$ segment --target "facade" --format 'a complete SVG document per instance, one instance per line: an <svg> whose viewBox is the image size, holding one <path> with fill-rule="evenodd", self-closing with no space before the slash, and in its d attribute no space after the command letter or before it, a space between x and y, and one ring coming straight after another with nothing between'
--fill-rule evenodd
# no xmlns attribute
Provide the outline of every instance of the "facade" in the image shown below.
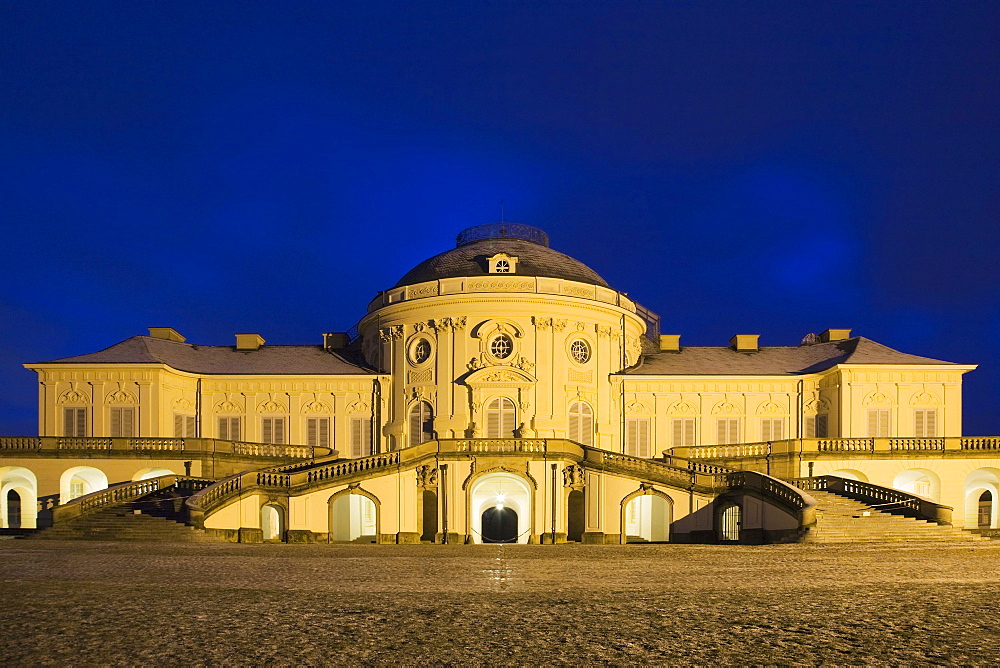
<svg viewBox="0 0 1000 668"><path fill-rule="evenodd" d="M953 507L956 526L997 528L1000 442L962 438L962 376L976 367L909 355L839 328L807 335L799 346L760 346L756 334L736 334L725 347L682 346L679 335L660 334L658 317L607 283L588 266L550 248L545 232L529 226L499 223L465 229L454 248L424 261L375 298L353 331L327 334L315 345L270 345L259 334L237 334L234 346L191 345L174 329L161 326L95 353L25 365L39 376L39 438L0 450L0 501L4 525L34 526L38 498L65 502L113 483L171 473L216 480L230 474L256 491L232 495L209 486L193 506L202 526L221 532L281 533L303 540L355 540L369 535L382 542L514 540L665 540L719 496L708 465L751 470L786 479L830 474L900 490ZM269 469L278 483L256 482L268 456L310 462ZM777 527L790 523L780 508L757 514Z"/></svg>

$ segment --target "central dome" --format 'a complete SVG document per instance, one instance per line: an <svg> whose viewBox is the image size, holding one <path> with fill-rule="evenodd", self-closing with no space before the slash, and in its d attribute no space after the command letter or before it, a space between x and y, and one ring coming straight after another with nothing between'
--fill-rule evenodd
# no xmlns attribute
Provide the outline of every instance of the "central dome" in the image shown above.
<svg viewBox="0 0 1000 668"><path fill-rule="evenodd" d="M517 257L516 275L557 278L610 287L604 279L589 267L575 259L548 247L548 235L536 227L514 223L493 223L467 228L458 235L456 248L427 259L405 274L393 287L398 287L445 278L489 275L488 258L498 253L504 253Z"/></svg>

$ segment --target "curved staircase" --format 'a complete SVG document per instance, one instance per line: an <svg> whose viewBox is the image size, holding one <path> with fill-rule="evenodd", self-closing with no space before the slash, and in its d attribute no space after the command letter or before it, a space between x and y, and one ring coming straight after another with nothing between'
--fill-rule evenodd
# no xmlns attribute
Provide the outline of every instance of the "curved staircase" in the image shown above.
<svg viewBox="0 0 1000 668"><path fill-rule="evenodd" d="M111 505L35 533L27 538L46 540L99 540L167 542L197 542L216 541L203 530L184 524L181 508L186 497L173 486L115 505Z"/></svg>
<svg viewBox="0 0 1000 668"><path fill-rule="evenodd" d="M807 492L816 499L816 524L803 536L803 541L818 543L925 541L961 541L968 542L988 540L984 537L953 527L907 516L880 511L876 507L827 491L812 490Z"/></svg>

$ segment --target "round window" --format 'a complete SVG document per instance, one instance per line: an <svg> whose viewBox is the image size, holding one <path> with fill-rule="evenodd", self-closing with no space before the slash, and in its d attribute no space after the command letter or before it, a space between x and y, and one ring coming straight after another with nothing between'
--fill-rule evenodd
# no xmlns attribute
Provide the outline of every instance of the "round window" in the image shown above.
<svg viewBox="0 0 1000 668"><path fill-rule="evenodd" d="M581 339L578 339L573 341L570 347L570 353L573 359L578 363L583 364L589 361L591 354L590 347L587 342Z"/></svg>
<svg viewBox="0 0 1000 668"><path fill-rule="evenodd" d="M421 364L425 362L430 358L431 352L431 344L425 339L419 339L413 346L411 350L411 359L414 364Z"/></svg>
<svg viewBox="0 0 1000 668"><path fill-rule="evenodd" d="M490 342L490 351L493 356L499 359L505 359L513 352L513 343L510 337L505 334L499 334Z"/></svg>

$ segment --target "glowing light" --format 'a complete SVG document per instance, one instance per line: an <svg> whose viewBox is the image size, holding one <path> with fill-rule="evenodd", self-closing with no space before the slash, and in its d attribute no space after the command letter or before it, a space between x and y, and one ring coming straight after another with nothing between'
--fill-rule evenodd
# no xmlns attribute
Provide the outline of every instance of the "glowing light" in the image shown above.
<svg viewBox="0 0 1000 668"><path fill-rule="evenodd" d="M504 510L504 505L505 495L501 492L496 495L496 501L495 508L498 510Z"/></svg>

